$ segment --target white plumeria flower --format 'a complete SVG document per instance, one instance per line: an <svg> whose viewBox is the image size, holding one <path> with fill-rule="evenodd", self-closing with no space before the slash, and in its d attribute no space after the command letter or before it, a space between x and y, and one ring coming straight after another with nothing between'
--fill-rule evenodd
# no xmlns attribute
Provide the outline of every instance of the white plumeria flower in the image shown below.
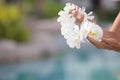
<svg viewBox="0 0 120 80"><path fill-rule="evenodd" d="M68 36L69 35L73 32L74 32L74 27L77 25L73 24L70 23L70 24L63 25L61 28L61 33L65 38L66 40Z"/></svg>
<svg viewBox="0 0 120 80"><path fill-rule="evenodd" d="M70 12L68 11L75 9L76 7L77 6L71 3L66 3L66 6L64 7L64 11L68 13Z"/></svg>
<svg viewBox="0 0 120 80"><path fill-rule="evenodd" d="M71 3L67 3L63 10L62 10L58 13L59 17L57 20L59 23L60 21L61 27L62 25L61 29L61 33L64 37L66 39L67 43L70 46L68 47L74 48L75 46L78 50L80 47L80 43L84 41L84 37L85 39L87 35L91 36L92 37L96 40L100 40L100 37L101 39L103 32L102 34L102 29L97 25L91 22L89 22L89 20L92 21L94 18L95 17L90 15L92 15L92 13L91 11L88 15L85 11L85 8L83 7L81 8L76 5L75 5Z"/></svg>
<svg viewBox="0 0 120 80"><path fill-rule="evenodd" d="M69 22L70 23L74 23L75 22L75 18L71 16L73 15L71 14L69 14L63 11L61 11L57 14L61 16L56 20L59 22L64 24L65 23ZM62 25L62 24L61 23L61 25Z"/></svg>
<svg viewBox="0 0 120 80"><path fill-rule="evenodd" d="M103 30L99 27L100 26L94 23L89 21L86 21L82 23L81 26L82 26L80 31L81 33L84 37L85 39L89 34L89 36L98 41L101 41L101 39L103 35Z"/></svg>
<svg viewBox="0 0 120 80"><path fill-rule="evenodd" d="M77 25L73 28L75 29L69 34L68 40L67 38L67 44L70 45L68 46L72 48L76 47L78 50L80 47L80 41L81 43L80 35L80 31L78 26Z"/></svg>

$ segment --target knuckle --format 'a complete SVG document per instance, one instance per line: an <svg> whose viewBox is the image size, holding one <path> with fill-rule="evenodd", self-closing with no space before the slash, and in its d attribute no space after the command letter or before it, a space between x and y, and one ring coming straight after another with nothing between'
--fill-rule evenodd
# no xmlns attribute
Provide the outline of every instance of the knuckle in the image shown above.
<svg viewBox="0 0 120 80"><path fill-rule="evenodd" d="M96 45L96 46L99 50L101 47L100 45Z"/></svg>
<svg viewBox="0 0 120 80"><path fill-rule="evenodd" d="M101 44L99 44L96 46L98 49L102 49L105 48L105 45Z"/></svg>

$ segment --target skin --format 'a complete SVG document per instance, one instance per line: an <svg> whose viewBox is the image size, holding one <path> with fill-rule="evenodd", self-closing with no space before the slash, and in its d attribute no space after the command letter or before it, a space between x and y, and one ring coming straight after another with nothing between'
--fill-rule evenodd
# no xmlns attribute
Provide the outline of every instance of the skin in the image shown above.
<svg viewBox="0 0 120 80"><path fill-rule="evenodd" d="M113 23L112 28L111 26L109 30L103 30L103 34L102 41L99 42L93 39L89 36L87 36L87 39L95 46L99 49L105 49L112 50L120 52L120 12L119 12L116 18Z"/></svg>

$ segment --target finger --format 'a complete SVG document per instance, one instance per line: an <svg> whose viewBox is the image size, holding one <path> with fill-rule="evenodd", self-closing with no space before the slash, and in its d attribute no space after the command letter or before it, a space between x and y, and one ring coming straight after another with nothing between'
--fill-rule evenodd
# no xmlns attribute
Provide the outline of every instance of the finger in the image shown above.
<svg viewBox="0 0 120 80"><path fill-rule="evenodd" d="M115 39L111 38L102 38L102 42L103 41L106 43L111 45L118 44L119 41Z"/></svg>
<svg viewBox="0 0 120 80"><path fill-rule="evenodd" d="M116 40L112 38L104 38L102 39L104 42L105 43L108 45L107 49L111 50L120 49L119 45L119 41Z"/></svg>
<svg viewBox="0 0 120 80"><path fill-rule="evenodd" d="M87 39L95 46L99 49L102 49L104 45L104 43L102 43L102 41L99 42L95 40L89 36L87 36Z"/></svg>
<svg viewBox="0 0 120 80"><path fill-rule="evenodd" d="M99 42L95 40L89 36L87 36L87 38L92 44L97 45L98 45Z"/></svg>
<svg viewBox="0 0 120 80"><path fill-rule="evenodd" d="M97 42L99 41L97 41L93 39L89 36L87 36L87 39L95 46L99 49L108 49L109 47L110 46L103 41L104 40Z"/></svg>

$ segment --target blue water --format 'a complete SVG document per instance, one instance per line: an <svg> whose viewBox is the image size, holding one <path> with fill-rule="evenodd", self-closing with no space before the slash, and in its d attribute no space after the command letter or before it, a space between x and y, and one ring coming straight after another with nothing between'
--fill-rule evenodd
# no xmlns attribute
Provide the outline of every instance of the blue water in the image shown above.
<svg viewBox="0 0 120 80"><path fill-rule="evenodd" d="M66 50L61 50L53 57L44 58L39 60L30 62L18 63L6 65L1 65L0 68L0 80L117 80L117 73L119 73L120 71L120 54L116 52L107 51L94 49L95 48L91 48L87 49L83 49L79 50L74 49Z"/></svg>

